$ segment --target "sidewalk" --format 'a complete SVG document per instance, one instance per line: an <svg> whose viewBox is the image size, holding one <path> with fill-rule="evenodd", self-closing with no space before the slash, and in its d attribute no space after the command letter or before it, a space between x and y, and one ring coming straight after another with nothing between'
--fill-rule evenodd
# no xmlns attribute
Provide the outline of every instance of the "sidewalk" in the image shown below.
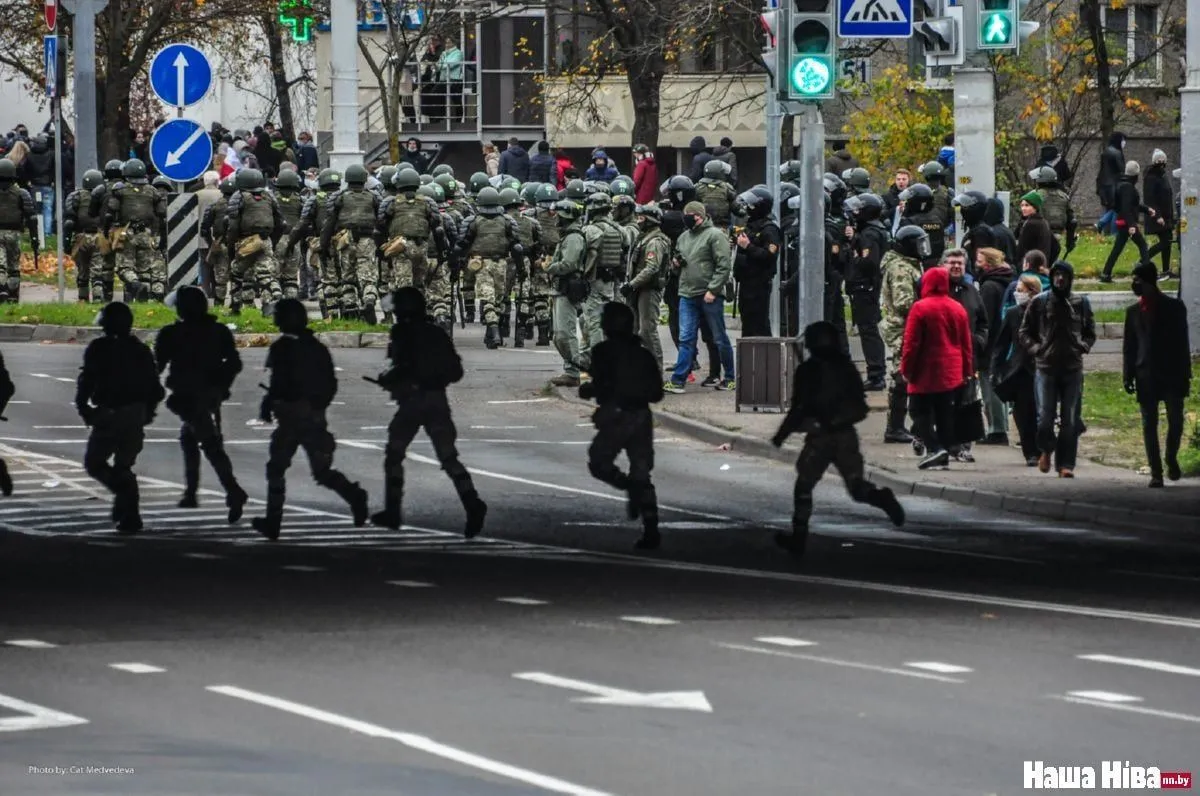
<svg viewBox="0 0 1200 796"><path fill-rule="evenodd" d="M887 393L867 393L872 413L858 428L870 478L878 484L889 486L899 494L938 498L956 503L1062 520L1089 522L1102 526L1200 532L1196 490L1191 481L1181 481L1158 491L1147 488L1149 476L1097 464L1081 457L1075 479L1062 479L1026 466L1017 447L974 446L975 464L952 463L949 470L924 472L917 469L918 460L909 445L883 444ZM803 435L793 435L781 450L769 443L783 417L781 413L735 412L735 394L698 386L706 371L702 365L697 381L682 395L667 395L655 411L659 425L716 446L728 444L732 450L793 464L803 443ZM1101 340L1084 364L1089 371L1120 370L1120 342ZM676 350L665 327L661 332L664 353L669 364ZM854 338L850 339L853 357L861 364L861 353ZM578 401L574 390L559 390L560 396ZM1015 428L1009 428L1010 440L1017 440ZM1133 413L1129 422L1140 422Z"/></svg>

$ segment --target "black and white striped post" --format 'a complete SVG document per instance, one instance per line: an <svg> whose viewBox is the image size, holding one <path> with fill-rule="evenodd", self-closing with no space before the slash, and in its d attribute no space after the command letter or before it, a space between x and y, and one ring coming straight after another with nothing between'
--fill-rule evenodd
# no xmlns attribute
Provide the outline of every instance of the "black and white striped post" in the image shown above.
<svg viewBox="0 0 1200 796"><path fill-rule="evenodd" d="M198 283L199 277L199 246L200 240L199 233L200 219L198 209L198 197L193 193L172 195L168 206L167 219L168 226L166 259L167 265L167 292L173 291L182 285Z"/></svg>

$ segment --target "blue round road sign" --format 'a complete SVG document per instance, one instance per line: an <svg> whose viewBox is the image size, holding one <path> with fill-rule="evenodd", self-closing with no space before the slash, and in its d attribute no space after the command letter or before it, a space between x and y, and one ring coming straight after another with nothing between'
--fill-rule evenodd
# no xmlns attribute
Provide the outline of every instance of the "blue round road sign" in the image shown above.
<svg viewBox="0 0 1200 796"><path fill-rule="evenodd" d="M199 122L188 119L174 119L160 126L152 136L149 149L151 162L160 174L174 181L185 182L196 179L210 168L213 154L212 141L204 128Z"/></svg>
<svg viewBox="0 0 1200 796"><path fill-rule="evenodd" d="M159 51L152 60L149 72L152 90L165 104L177 107L186 107L196 104L204 98L212 84L212 69L207 57L197 48L188 44L171 44Z"/></svg>

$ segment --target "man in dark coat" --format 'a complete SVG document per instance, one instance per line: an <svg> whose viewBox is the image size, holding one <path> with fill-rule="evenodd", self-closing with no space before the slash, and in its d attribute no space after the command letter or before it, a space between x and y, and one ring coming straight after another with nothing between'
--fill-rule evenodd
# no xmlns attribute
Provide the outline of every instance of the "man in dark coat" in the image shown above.
<svg viewBox="0 0 1200 796"><path fill-rule="evenodd" d="M1152 156L1152 164L1146 172L1144 183L1143 199L1146 206L1154 210L1154 216L1146 214L1143 220L1146 235L1156 235L1157 241L1149 250L1145 259L1152 262L1155 255L1161 253L1163 263L1161 278L1170 278L1172 274L1170 269L1171 253L1175 230L1175 199L1170 180L1166 172L1166 154L1161 150L1155 149Z"/></svg>
<svg viewBox="0 0 1200 796"><path fill-rule="evenodd" d="M529 182L557 185L557 162L551 153L549 143L545 141L538 141L535 148L537 152L531 157L528 178Z"/></svg>
<svg viewBox="0 0 1200 796"><path fill-rule="evenodd" d="M1163 470L1158 438L1159 403L1165 403L1167 419L1166 450L1167 478L1178 481L1182 474L1177 457L1183 433L1184 401L1190 391L1191 368L1187 313L1184 303L1162 293L1157 286L1157 272L1153 263L1143 262L1134 268L1132 290L1140 299L1126 310L1123 344L1123 377L1126 392L1136 395L1141 411L1144 442L1151 472L1150 488L1163 488Z"/></svg>
<svg viewBox="0 0 1200 796"><path fill-rule="evenodd" d="M696 183L704 177L704 166L714 157L708 150L705 138L701 136L696 136L689 142L689 150L692 155L692 160L688 175L692 182Z"/></svg>
<svg viewBox="0 0 1200 796"><path fill-rule="evenodd" d="M510 137L507 147L500 157L499 173L503 175L510 175L523 183L529 181L530 159L528 154L516 137Z"/></svg>
<svg viewBox="0 0 1200 796"><path fill-rule="evenodd" d="M1101 160L1096 182L1097 195L1105 211L1097 223L1095 228L1100 232L1110 231L1117 218L1115 207L1117 186L1126 172L1124 151L1126 143L1125 133L1115 132L1110 137L1107 148L1101 153Z"/></svg>

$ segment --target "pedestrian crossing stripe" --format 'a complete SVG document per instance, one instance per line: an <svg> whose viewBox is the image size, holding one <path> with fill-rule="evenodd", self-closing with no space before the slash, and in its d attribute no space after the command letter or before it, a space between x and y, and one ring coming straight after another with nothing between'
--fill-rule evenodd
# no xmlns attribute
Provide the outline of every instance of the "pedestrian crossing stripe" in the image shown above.
<svg viewBox="0 0 1200 796"><path fill-rule="evenodd" d="M172 197L168 205L167 222L167 249L166 253L168 280L167 290L170 291L183 284L191 284L197 281L199 274L199 233L200 217L198 207L198 197L193 192Z"/></svg>

